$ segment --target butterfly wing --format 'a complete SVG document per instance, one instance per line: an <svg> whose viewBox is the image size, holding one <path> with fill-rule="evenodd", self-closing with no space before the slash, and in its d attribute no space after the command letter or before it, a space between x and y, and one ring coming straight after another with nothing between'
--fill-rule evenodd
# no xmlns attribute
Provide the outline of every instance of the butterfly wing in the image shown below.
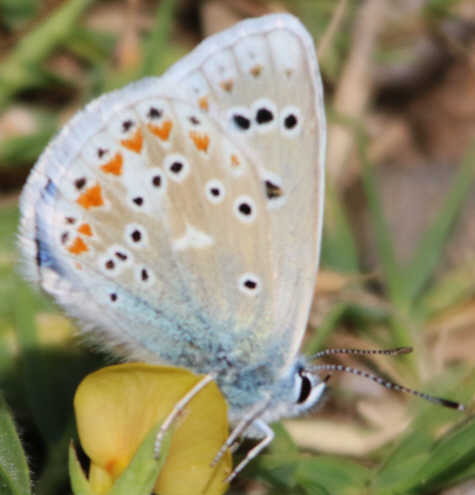
<svg viewBox="0 0 475 495"><path fill-rule="evenodd" d="M126 354L154 361L157 357L201 371L209 371L217 356L232 358L235 349L233 335L239 324L234 314L250 314L247 325L265 319L264 308L257 296L263 285L270 285L270 263L258 266L263 250L268 250L268 216L259 213L255 205L262 189L249 160L212 120L184 102L168 97L155 79L102 99L77 117L62 133L40 160L28 182L22 200L21 246L24 251L30 277L37 280L71 314L105 333L104 340L113 345L127 345ZM246 280L258 285L246 288ZM239 160L238 168L232 160Z"/></svg>
<svg viewBox="0 0 475 495"><path fill-rule="evenodd" d="M196 106L207 109L234 139L253 152L253 162L266 194L261 207L268 210L270 230L269 235L270 251L263 256L270 258L272 273L272 286L266 288L269 300L264 302L271 310L274 338L281 342L286 364L290 364L298 350L305 329L317 274L323 217L324 181L324 163L326 134L322 85L313 43L307 31L295 17L287 14L276 14L262 19L245 21L224 33L221 37L214 37L202 43L195 52L175 65L167 75L185 83L188 87L189 98Z"/></svg>
<svg viewBox="0 0 475 495"><path fill-rule="evenodd" d="M160 79L150 78L99 99L73 119L40 158L21 197L22 221L20 243L29 277L39 282L69 312L103 335L103 340L132 357L152 361L160 359L202 372L225 367L251 367L263 361L277 341L283 360L293 358L304 330L316 272L321 221L323 124L321 118L321 97L313 52L307 33L294 18L283 15L245 23L207 41ZM230 56L234 58L234 79L218 77ZM261 65L248 68L249 46L254 45ZM274 114L271 122L254 123L264 108ZM287 92L302 85L294 97ZM248 119L250 132L242 132Z"/></svg>

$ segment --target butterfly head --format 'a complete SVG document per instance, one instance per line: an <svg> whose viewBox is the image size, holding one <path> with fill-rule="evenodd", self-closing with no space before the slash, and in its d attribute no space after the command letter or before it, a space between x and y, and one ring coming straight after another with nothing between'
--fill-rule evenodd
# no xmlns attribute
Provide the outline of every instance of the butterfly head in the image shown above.
<svg viewBox="0 0 475 495"><path fill-rule="evenodd" d="M325 401L325 394L327 387L326 383L329 376L322 380L302 359L298 359L292 368L291 372L283 379L276 383L269 405L264 412L261 418L266 422L271 422L283 417L294 417L299 415L316 407L323 405Z"/></svg>

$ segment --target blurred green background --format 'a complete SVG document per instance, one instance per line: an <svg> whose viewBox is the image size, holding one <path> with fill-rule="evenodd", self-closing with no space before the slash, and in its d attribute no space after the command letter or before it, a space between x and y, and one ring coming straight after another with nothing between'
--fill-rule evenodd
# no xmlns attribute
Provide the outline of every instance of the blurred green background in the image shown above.
<svg viewBox="0 0 475 495"><path fill-rule="evenodd" d="M0 0L0 388L18 429L33 481L33 492L39 495L70 494L67 472L67 445L76 436L71 400L81 377L112 360L86 349L75 337L74 326L46 297L30 289L19 274L15 244L18 219L18 195L30 169L50 138L75 112L96 96L147 75L158 75L207 36L243 18L287 10L300 17L315 38L324 80L329 127L327 199L321 270L305 343L307 353L333 347L386 348L411 345L416 353L404 357L367 360L348 356L340 361L378 373L381 377L468 404L469 413L448 410L393 393L355 376L332 377L334 389L325 407L302 420L275 426L277 437L266 453L253 462L231 488L231 493L360 494L475 494L475 425L470 410L475 382L475 198L473 180L475 161L475 6L473 0L315 0L277 1L235 0ZM0 413L0 493L25 494L30 492L27 469L4 404Z"/></svg>

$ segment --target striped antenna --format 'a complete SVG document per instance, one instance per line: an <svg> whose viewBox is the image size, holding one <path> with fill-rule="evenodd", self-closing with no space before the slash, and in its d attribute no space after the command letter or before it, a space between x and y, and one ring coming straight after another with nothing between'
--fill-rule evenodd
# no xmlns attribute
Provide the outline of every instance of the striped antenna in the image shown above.
<svg viewBox="0 0 475 495"><path fill-rule="evenodd" d="M408 354L414 351L412 347L402 347L398 348L384 350L373 350L351 349L329 349L325 350L313 355L308 358L310 361L316 359L320 358L327 355L342 354L359 354L357 355L366 354L373 354L394 356L398 356Z"/></svg>
<svg viewBox="0 0 475 495"><path fill-rule="evenodd" d="M337 371L341 371L350 373L370 379L387 388L395 391L399 391L410 394L440 406L451 408L461 411L465 411L465 407L463 404L434 396L384 380L376 375L354 368L342 365L313 365L309 368L312 372L325 371L332 372ZM323 356L337 354L378 354L396 356L407 354L414 350L410 347L403 347L386 350L370 350L348 349L331 349L320 352L310 357L310 360L318 358Z"/></svg>

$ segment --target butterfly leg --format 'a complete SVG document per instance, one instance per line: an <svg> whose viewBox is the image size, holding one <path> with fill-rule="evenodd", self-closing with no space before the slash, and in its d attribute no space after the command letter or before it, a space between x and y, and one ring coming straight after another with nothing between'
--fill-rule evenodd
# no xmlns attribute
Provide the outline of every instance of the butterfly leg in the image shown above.
<svg viewBox="0 0 475 495"><path fill-rule="evenodd" d="M234 454L239 448L242 444L242 439L237 439L229 448L231 454Z"/></svg>
<svg viewBox="0 0 475 495"><path fill-rule="evenodd" d="M162 424L156 436L154 444L154 458L159 459L161 446L165 434L179 414L198 393L208 384L216 379L216 373L212 372L206 375L190 390L176 403L172 410Z"/></svg>
<svg viewBox="0 0 475 495"><path fill-rule="evenodd" d="M244 459L236 466L232 472L224 482L229 482L234 479L239 472L241 472L244 467L271 443L275 435L272 429L263 421L259 419L253 421L252 425L261 430L264 436L264 438L254 447L249 451Z"/></svg>
<svg viewBox="0 0 475 495"><path fill-rule="evenodd" d="M211 464L211 468L215 466L223 456L227 449L230 449L232 446L245 431L255 422L256 418L264 412L268 405L268 399L264 400L266 401L260 403L252 410L244 416L242 420L238 423L229 436L226 441L216 455Z"/></svg>

